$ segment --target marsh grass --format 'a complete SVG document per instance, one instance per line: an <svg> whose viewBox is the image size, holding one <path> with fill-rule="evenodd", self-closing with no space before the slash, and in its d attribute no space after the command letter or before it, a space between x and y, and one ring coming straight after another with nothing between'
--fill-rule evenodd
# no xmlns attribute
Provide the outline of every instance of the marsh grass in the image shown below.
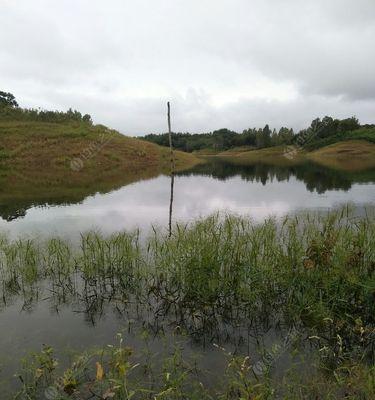
<svg viewBox="0 0 375 400"><path fill-rule="evenodd" d="M268 372L258 378L254 373L252 359L248 356L237 356L222 349L227 364L221 369L213 371L217 375L216 386L207 385L202 378L203 371L199 369L191 358L184 357L182 348L176 346L156 364L137 358L132 349L126 346L120 334L116 343L101 349L94 349L77 356L69 368L62 371L51 347L44 346L41 352L31 354L22 361L22 369L18 377L21 382L21 388L16 395L15 399L40 399L44 398L61 399L111 399L126 400L135 399L202 400L207 399L227 400L260 399L356 399L368 400L372 397L374 390L374 367L358 364L344 364L333 376L328 376L317 369L303 373L298 363L287 370L283 376L274 377Z"/></svg>
<svg viewBox="0 0 375 400"><path fill-rule="evenodd" d="M296 398L306 398L315 390L332 390L333 397L351 382L366 381L366 389L373 385L373 370L369 367L374 361L375 219L368 217L355 219L348 208L333 213L287 217L281 221L269 219L258 225L248 219L231 215L216 215L187 224L175 224L171 237L157 229L143 242L138 232L123 232L106 237L93 232L81 236L80 246L75 248L61 239L52 239L44 243L28 240L9 241L1 238L0 295L4 307L15 297L23 297L28 307L39 300L43 284L50 288L50 300L57 305L75 301L83 305L83 311L93 324L103 313L107 304L121 312L134 312L139 320L146 320L156 331L177 330L197 340L204 337L210 342L232 340L235 336L254 337L268 329L295 329L299 334L300 347L308 350L315 361L316 382L300 382L296 379L286 382L284 387ZM281 389L267 374L257 379L251 372L253 358L240 361L232 354L228 371L236 367L235 378L228 378L227 387L218 398L258 398L273 398ZM159 386L145 391L137 386L132 386L135 398L194 398L195 390L201 397L208 395L197 377L184 369L184 373L160 386L166 376L158 378ZM115 367L112 361L102 361L109 379L104 386L116 398L132 398L130 388L123 388L125 372ZM98 377L82 379L97 385ZM121 390L112 384L115 379L121 380ZM84 383L75 382L72 393ZM186 377L188 384L180 383ZM363 387L354 387L360 393ZM297 393L305 393L303 397L298 397Z"/></svg>

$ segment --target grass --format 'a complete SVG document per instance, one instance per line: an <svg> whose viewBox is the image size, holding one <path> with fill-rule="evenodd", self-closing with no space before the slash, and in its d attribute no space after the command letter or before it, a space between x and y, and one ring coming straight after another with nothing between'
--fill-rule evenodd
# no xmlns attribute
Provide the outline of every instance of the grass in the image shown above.
<svg viewBox="0 0 375 400"><path fill-rule="evenodd" d="M240 146L234 147L225 151L218 153L221 155L233 155L240 154L244 152L253 151L251 150L256 150L256 147L252 146L248 146L244 145L245 146Z"/></svg>
<svg viewBox="0 0 375 400"><path fill-rule="evenodd" d="M202 149L193 151L193 154L198 156L213 155L218 154L219 151L216 150L211 148L204 148L206 149Z"/></svg>
<svg viewBox="0 0 375 400"><path fill-rule="evenodd" d="M140 168L169 168L169 149L154 145L144 141L122 135L115 130L111 130L101 125L92 126L80 123L58 124L42 122L24 121L0 121L0 143L2 151L6 156L6 162L4 167L41 168L48 168L55 169L57 173L63 170L69 172L71 160L77 157L83 160L88 173L96 174L102 170L114 168L136 170ZM194 156L176 151L176 162L177 168L185 168L195 164L197 160Z"/></svg>
<svg viewBox="0 0 375 400"><path fill-rule="evenodd" d="M362 171L375 167L375 144L364 140L347 140L322 147L317 150L311 151L307 151L303 149L296 151L293 157L286 157L284 153L288 153L288 147L284 146L279 146L267 148L259 150L253 150L241 152L225 152L217 154L216 157L221 157L237 164L243 165L252 164L260 162L267 164L281 166L292 166L300 164L308 160L312 160L317 163L327 167L349 172Z"/></svg>
<svg viewBox="0 0 375 400"><path fill-rule="evenodd" d="M375 167L375 144L370 144L363 140L351 140L349 141L341 142L324 147L309 154L309 158L321 164L329 167L346 171L352 171L368 169Z"/></svg>
<svg viewBox="0 0 375 400"><path fill-rule="evenodd" d="M256 149L255 147L249 146L238 146L227 150L226 151L218 150L211 148L202 149L194 151L193 154L200 156L221 155L234 155Z"/></svg>
<svg viewBox="0 0 375 400"><path fill-rule="evenodd" d="M0 203L8 205L10 218L14 213L13 204L18 209L27 208L29 204L48 203L64 203L70 201L82 201L86 196L101 192L106 192L141 179L151 178L162 173L169 173L170 165L169 149L122 135L101 125L94 126L78 123L63 124L27 121L0 121ZM176 151L176 169L180 170L193 166L200 161L193 155ZM81 159L77 170L71 168L72 160Z"/></svg>
<svg viewBox="0 0 375 400"><path fill-rule="evenodd" d="M225 159L235 164L246 165L262 162L260 163L279 166L292 166L298 164L303 161L304 157L303 153L299 152L293 158L289 158L285 157L286 146L276 146L257 150L253 150L238 152L231 152L231 151L220 153L216 156Z"/></svg>
<svg viewBox="0 0 375 400"><path fill-rule="evenodd" d="M374 367L368 366L348 365L331 380L321 373L312 374L304 380L300 371L290 369L286 377L281 380L272 378L268 375L256 378L249 358L226 353L227 361L226 367L215 373L220 373L220 386L213 391L206 387L200 380L201 372L183 356L181 350L177 348L162 360L158 367L149 364L139 363L131 348L125 345L120 335L118 344L94 351L87 352L76 357L74 363L59 376L58 371L58 360L54 355L52 348L45 346L41 352L30 355L23 363L23 368L19 377L24 385L15 398L39 399L48 396L59 399L107 399L124 400L137 399L200 400L285 399L295 400L308 399L359 399L366 400L371 398L374 390Z"/></svg>
<svg viewBox="0 0 375 400"><path fill-rule="evenodd" d="M226 378L210 388L201 383L205 372L197 374L187 358L175 354L165 361L168 367L158 371L152 385L146 384L144 375L132 375L137 368L148 372L147 366L137 367L131 356L131 351L121 346L111 347L99 354L89 354L87 363L79 361L63 374L52 376L51 351L33 358L22 374L22 396L33 398L51 383L63 398L89 398L93 391L100 398L128 399L133 398L181 399L190 398L240 399L263 398L323 398L340 399L345 391L349 398L365 398L374 388L374 369L370 367L374 360L375 217L353 218L348 207L333 213L288 217L278 222L272 219L256 224L246 218L216 215L187 224L175 224L171 238L159 228L144 242L140 241L139 232L121 233L106 237L93 232L83 235L78 249L58 238L42 243L31 240L9 241L4 237L0 243L0 250L3 255L0 270L0 298L7 304L15 295L28 301L37 295L39 284L49 282L55 302L69 302L70 297L83 303L89 319L101 313L101 306L114 300L126 308L136 303L138 318L142 319L143 310L149 315L155 315L155 329L160 326L160 319L166 320L172 331L183 331L190 337L205 337L221 341L224 326L232 326L234 334L240 334L243 326L251 336L271 325L296 330L300 346L309 349L309 360L305 366L311 373L306 377L292 375L293 370L283 371L282 384L269 372L254 377L255 354L239 355L229 354L228 365L223 371L210 371Z"/></svg>

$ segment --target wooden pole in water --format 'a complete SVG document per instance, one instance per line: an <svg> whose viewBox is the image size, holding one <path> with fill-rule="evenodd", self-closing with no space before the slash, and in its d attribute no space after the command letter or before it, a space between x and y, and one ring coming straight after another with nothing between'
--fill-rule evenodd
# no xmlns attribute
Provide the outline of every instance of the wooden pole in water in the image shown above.
<svg viewBox="0 0 375 400"><path fill-rule="evenodd" d="M175 167L175 163L173 150L172 137L171 125L170 110L170 102L167 102L167 112L168 124L169 142L170 149L171 167L171 174L174 174Z"/></svg>
<svg viewBox="0 0 375 400"><path fill-rule="evenodd" d="M167 109L168 131L169 137L170 153L170 157L171 179L170 196L169 215L169 237L171 237L172 233L172 219L173 203L174 183L175 163L173 150L172 137L171 125L170 110L170 104L171 103L167 102Z"/></svg>

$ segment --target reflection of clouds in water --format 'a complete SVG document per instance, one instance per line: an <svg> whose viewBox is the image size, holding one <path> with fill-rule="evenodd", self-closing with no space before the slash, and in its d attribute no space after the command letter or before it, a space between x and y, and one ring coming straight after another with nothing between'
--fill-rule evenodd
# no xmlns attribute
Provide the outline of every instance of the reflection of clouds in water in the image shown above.
<svg viewBox="0 0 375 400"><path fill-rule="evenodd" d="M341 203L353 202L359 205L375 201L375 190L372 184L354 184L349 191L327 191L323 195L309 192L304 183L293 178L281 182L273 181L264 185L260 182L245 182L238 176L222 181L203 176L176 176L173 219L187 221L196 217L208 215L218 211L229 211L239 214L246 214L259 221L270 215L279 216L301 209L312 209L332 207ZM87 198L83 203L74 205L30 208L24 218L10 222L0 221L0 227L17 235L23 233L38 232L42 235L61 234L72 237L83 231L98 228L105 233L125 229L140 228L147 231L151 224L167 227L168 217L170 179L164 175L160 177L146 181L141 181L105 195L99 194Z"/></svg>

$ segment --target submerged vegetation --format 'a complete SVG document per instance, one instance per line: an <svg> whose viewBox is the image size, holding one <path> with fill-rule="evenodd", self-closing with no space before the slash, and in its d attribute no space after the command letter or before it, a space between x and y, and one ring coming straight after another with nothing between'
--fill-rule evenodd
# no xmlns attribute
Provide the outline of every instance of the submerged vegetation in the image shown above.
<svg viewBox="0 0 375 400"><path fill-rule="evenodd" d="M146 239L141 239L139 232L121 233L106 237L94 232L82 235L79 248L57 238L42 243L34 240L8 241L4 236L0 243L0 307L5 307L15 297L23 298L28 307L42 297L43 288L49 287L49 300L57 307L62 304L80 304L87 319L93 323L110 307L151 332L153 336L164 335L168 338L186 336L198 344L215 345L228 360L221 370L203 369L177 346L155 364L120 343L100 351L89 351L64 372L60 370L50 347L26 360L20 375L21 386L18 398L38 399L47 389L58 398L139 399L256 399L293 398L320 399L367 399L374 388L374 359L375 217L355 218L346 207L339 212L288 217L280 221L269 219L258 225L246 218L216 215L188 224L175 224L171 238L158 228ZM281 340L276 347L262 340L270 330ZM285 361L286 352L291 360Z"/></svg>

